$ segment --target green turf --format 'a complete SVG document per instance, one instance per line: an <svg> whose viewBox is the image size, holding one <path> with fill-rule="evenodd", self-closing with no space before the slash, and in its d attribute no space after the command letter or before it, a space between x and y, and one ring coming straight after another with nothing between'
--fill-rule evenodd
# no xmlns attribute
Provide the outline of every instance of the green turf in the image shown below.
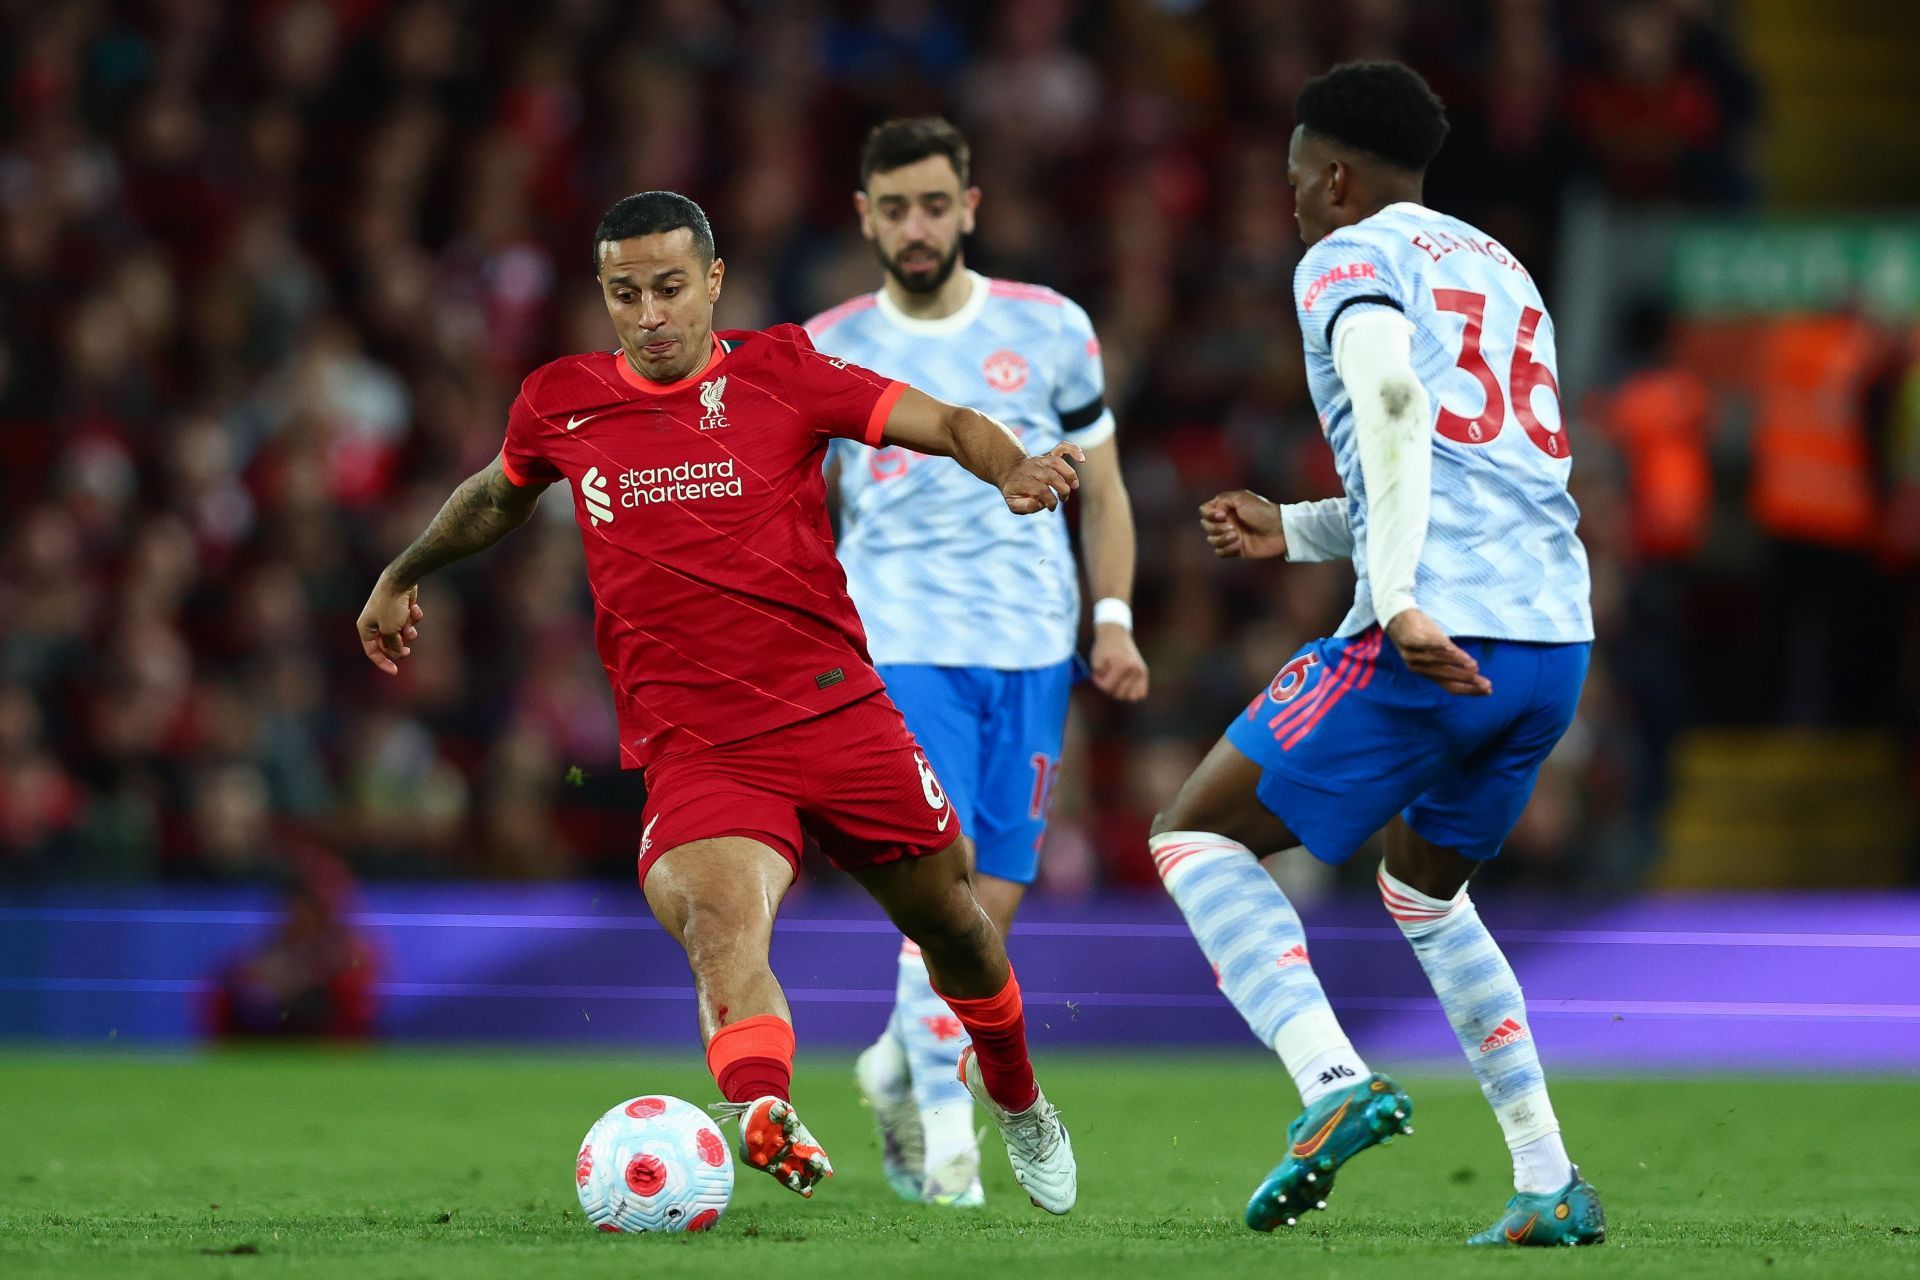
<svg viewBox="0 0 1920 1280"><path fill-rule="evenodd" d="M989 1137L988 1209L966 1213L900 1204L885 1191L867 1120L854 1101L844 1061L814 1059L796 1088L803 1114L840 1170L813 1202L803 1202L758 1173L743 1172L731 1211L711 1235L616 1238L582 1225L570 1180L578 1138L602 1109L633 1093L662 1090L706 1102L712 1087L689 1054L668 1064L476 1052L266 1054L160 1057L0 1054L0 1276L197 1276L506 1277L939 1276L1031 1280L1236 1277L1486 1276L1575 1272L1624 1276L1882 1276L1920 1272L1920 1082L1825 1079L1560 1080L1554 1096L1578 1157L1607 1200L1612 1235L1606 1247L1575 1253L1466 1251L1458 1241L1493 1218L1510 1192L1496 1127L1464 1075L1408 1079L1417 1101L1417 1135L1361 1157L1344 1172L1331 1210L1294 1232L1259 1237L1239 1225L1244 1198L1277 1155L1294 1104L1283 1075L1259 1057L1058 1059L1043 1064L1046 1084L1071 1123L1081 1167L1081 1207L1070 1219L1050 1219L1018 1197L996 1139Z"/></svg>

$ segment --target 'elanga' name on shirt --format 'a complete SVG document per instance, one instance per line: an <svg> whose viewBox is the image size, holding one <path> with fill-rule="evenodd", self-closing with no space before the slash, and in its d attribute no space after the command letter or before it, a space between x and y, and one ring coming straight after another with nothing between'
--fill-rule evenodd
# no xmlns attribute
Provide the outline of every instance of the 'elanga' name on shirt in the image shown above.
<svg viewBox="0 0 1920 1280"><path fill-rule="evenodd" d="M681 502L708 498L741 496L743 491L733 457L711 462L682 462L675 465L624 471L619 478L622 506L630 508L666 502Z"/></svg>
<svg viewBox="0 0 1920 1280"><path fill-rule="evenodd" d="M1412 246L1420 250L1436 263L1452 253L1464 250L1479 254L1530 279L1525 267L1496 241L1489 238L1482 242L1469 237L1456 236L1446 231L1435 228L1428 228L1408 237Z"/></svg>

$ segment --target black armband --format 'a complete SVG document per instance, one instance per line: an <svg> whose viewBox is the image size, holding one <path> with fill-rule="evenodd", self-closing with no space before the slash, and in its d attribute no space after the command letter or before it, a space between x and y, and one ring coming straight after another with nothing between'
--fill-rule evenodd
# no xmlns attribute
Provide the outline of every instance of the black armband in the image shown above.
<svg viewBox="0 0 1920 1280"><path fill-rule="evenodd" d="M1331 348L1335 324L1347 308L1359 304L1368 304L1384 306L1404 313L1404 309L1398 301L1386 294L1368 294L1350 297L1342 301L1329 318L1324 331L1324 342Z"/></svg>
<svg viewBox="0 0 1920 1280"><path fill-rule="evenodd" d="M1095 423L1105 411L1104 397L1098 397L1080 408L1059 414L1059 419L1062 430L1069 433L1087 428Z"/></svg>

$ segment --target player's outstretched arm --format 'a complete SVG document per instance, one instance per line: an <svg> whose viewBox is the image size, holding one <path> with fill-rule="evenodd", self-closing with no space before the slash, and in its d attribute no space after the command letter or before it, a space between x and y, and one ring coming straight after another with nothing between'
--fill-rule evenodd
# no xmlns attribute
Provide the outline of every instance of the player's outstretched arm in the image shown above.
<svg viewBox="0 0 1920 1280"><path fill-rule="evenodd" d="M1286 555L1288 547L1281 506L1248 490L1237 490L1220 494L1202 504L1199 510L1203 532L1218 558L1266 558Z"/></svg>
<svg viewBox="0 0 1920 1280"><path fill-rule="evenodd" d="M1084 461L1086 455L1076 444L1062 443L1044 455L1029 456L1012 431L991 416L938 400L908 386L894 403L881 434L881 441L933 455L950 457L974 475L999 489L1013 513L1023 515L1055 509L1079 486L1079 478L1069 461Z"/></svg>
<svg viewBox="0 0 1920 1280"><path fill-rule="evenodd" d="M409 656L423 614L417 601L419 580L439 568L485 549L529 519L545 484L517 485L507 478L498 457L457 487L423 533L382 572L358 620L358 634L367 658L390 676L398 673L397 662Z"/></svg>
<svg viewBox="0 0 1920 1280"><path fill-rule="evenodd" d="M1278 505L1246 489L1221 494L1200 506L1201 528L1219 558L1264 558L1280 556L1291 562L1319 562L1352 557L1353 539L1347 516L1347 499L1342 497Z"/></svg>

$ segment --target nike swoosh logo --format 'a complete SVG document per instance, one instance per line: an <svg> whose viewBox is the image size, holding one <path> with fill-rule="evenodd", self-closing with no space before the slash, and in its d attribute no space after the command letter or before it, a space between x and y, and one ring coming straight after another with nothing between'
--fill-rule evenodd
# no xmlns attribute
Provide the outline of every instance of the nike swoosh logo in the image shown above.
<svg viewBox="0 0 1920 1280"><path fill-rule="evenodd" d="M602 415L596 414L584 417L574 416L570 417L566 425L567 430L572 431L592 420L593 418Z"/></svg>
<svg viewBox="0 0 1920 1280"><path fill-rule="evenodd" d="M1317 1132L1307 1139L1294 1145L1291 1153L1297 1158L1305 1158L1314 1155L1331 1135L1343 1117L1352 1099L1350 1099L1342 1104Z"/></svg>
<svg viewBox="0 0 1920 1280"><path fill-rule="evenodd" d="M953 808L949 805L937 825L937 831L944 832L951 821L953 814Z"/></svg>
<svg viewBox="0 0 1920 1280"><path fill-rule="evenodd" d="M1517 1244L1526 1239L1537 1222L1539 1215L1537 1212L1531 1215L1517 1232L1508 1228L1505 1233L1507 1242Z"/></svg>

